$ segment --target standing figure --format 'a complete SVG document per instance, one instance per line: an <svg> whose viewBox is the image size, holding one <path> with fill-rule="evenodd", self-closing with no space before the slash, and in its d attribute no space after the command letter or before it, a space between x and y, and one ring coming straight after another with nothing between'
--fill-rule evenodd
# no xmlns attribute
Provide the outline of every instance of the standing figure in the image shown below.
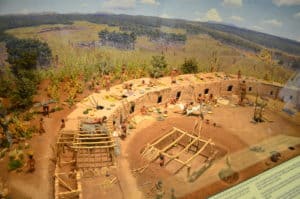
<svg viewBox="0 0 300 199"><path fill-rule="evenodd" d="M213 102L213 98L214 99L212 92L209 96L209 102Z"/></svg>
<svg viewBox="0 0 300 199"><path fill-rule="evenodd" d="M199 117L195 120L195 124L193 130L194 130L194 134L195 132L199 137L201 132L202 127L202 123L204 119L203 113L201 112L200 111Z"/></svg>
<svg viewBox="0 0 300 199"><path fill-rule="evenodd" d="M145 105L143 105L141 109L142 110L140 110L142 115L147 115L147 109Z"/></svg>
<svg viewBox="0 0 300 199"><path fill-rule="evenodd" d="M171 188L171 199L176 199L175 192L174 188Z"/></svg>
<svg viewBox="0 0 300 199"><path fill-rule="evenodd" d="M111 84L110 79L111 79L110 74L108 74L108 73L104 75L104 82L106 90L107 91L111 90L110 89L110 84L111 86L110 82Z"/></svg>
<svg viewBox="0 0 300 199"><path fill-rule="evenodd" d="M239 88L240 86L239 90L240 88L240 99L239 104L242 105L243 105L243 102L246 97L246 89L247 91L246 86L246 82L244 81L243 80L241 84L240 82Z"/></svg>
<svg viewBox="0 0 300 199"><path fill-rule="evenodd" d="M202 99L202 94L201 93L197 95L199 96L196 98L196 102L200 104L201 105L203 100Z"/></svg>
<svg viewBox="0 0 300 199"><path fill-rule="evenodd" d="M241 79L241 72L242 71L238 70L237 77L239 79Z"/></svg>
<svg viewBox="0 0 300 199"><path fill-rule="evenodd" d="M33 158L33 154L29 154L28 156L29 158L27 162L28 170L28 172L32 172L35 171L35 159Z"/></svg>
<svg viewBox="0 0 300 199"><path fill-rule="evenodd" d="M61 124L60 129L66 128L65 127L65 120L63 119L61 119Z"/></svg>
<svg viewBox="0 0 300 199"><path fill-rule="evenodd" d="M122 82L124 82L126 78L126 66L127 65L123 64L121 70L121 78Z"/></svg>
<svg viewBox="0 0 300 199"><path fill-rule="evenodd" d="M49 104L43 104L43 112L44 116L48 116L49 118Z"/></svg>
<svg viewBox="0 0 300 199"><path fill-rule="evenodd" d="M160 180L155 184L156 190L156 197L154 198L158 199L162 199L164 195L164 189L163 191L162 181Z"/></svg>
<svg viewBox="0 0 300 199"><path fill-rule="evenodd" d="M121 131L122 131L121 135L121 139L124 140L126 138L127 134L127 124L126 120L124 120L121 125Z"/></svg>
<svg viewBox="0 0 300 199"><path fill-rule="evenodd" d="M41 134L45 133L44 125L44 121L43 118L40 118L39 127L39 133Z"/></svg>
<svg viewBox="0 0 300 199"><path fill-rule="evenodd" d="M176 78L178 71L177 73L177 69L174 68L171 72L170 77L171 75L171 81L172 85L174 83L176 83Z"/></svg>
<svg viewBox="0 0 300 199"><path fill-rule="evenodd" d="M160 154L159 159L159 164L162 168L163 167L165 163L165 159L164 155Z"/></svg>

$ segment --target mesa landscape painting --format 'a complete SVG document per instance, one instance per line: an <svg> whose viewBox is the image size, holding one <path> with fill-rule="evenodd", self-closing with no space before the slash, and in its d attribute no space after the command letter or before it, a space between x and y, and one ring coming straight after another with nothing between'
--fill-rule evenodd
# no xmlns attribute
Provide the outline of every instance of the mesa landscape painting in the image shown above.
<svg viewBox="0 0 300 199"><path fill-rule="evenodd" d="M300 182L299 172L300 158L300 0L290 0L126 0L0 0L0 199L145 199L260 198L299 198Z"/></svg>

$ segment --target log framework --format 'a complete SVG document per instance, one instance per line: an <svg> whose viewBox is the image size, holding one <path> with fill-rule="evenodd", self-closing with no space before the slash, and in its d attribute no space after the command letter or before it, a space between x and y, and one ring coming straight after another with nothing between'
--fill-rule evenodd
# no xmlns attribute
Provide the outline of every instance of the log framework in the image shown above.
<svg viewBox="0 0 300 199"><path fill-rule="evenodd" d="M141 154L142 158L146 159L150 162L153 162L158 159L160 155L161 155L167 158L167 160L164 166L167 166L170 162L175 161L181 165L178 170L176 170L174 174L178 173L182 169L186 166L188 173L190 170L192 161L200 155L204 156L204 157L208 158L210 156L203 154L204 150L209 149L209 154L212 155L214 151L214 144L211 139L206 140L201 138L200 136L196 136L195 134L184 131L175 127L171 131L149 143L147 145ZM183 148L175 154L169 153L169 150L178 145L179 145ZM181 156L184 153L192 153L187 160L183 160Z"/></svg>
<svg viewBox="0 0 300 199"><path fill-rule="evenodd" d="M59 172L59 168L57 167L56 166L54 177L55 191L54 196L55 194L55 199L65 199L70 198L74 199L74 198L78 199L82 199L82 191L81 178L80 173L75 171L63 172Z"/></svg>
<svg viewBox="0 0 300 199"><path fill-rule="evenodd" d="M108 132L101 129L96 128L92 130L82 130L79 125L79 130L68 130L70 131L63 130L59 132L56 144L56 151L57 163L54 176L55 186L55 199L70 198L77 198L82 199L81 172L88 171L89 169L93 169L116 165L115 164L115 149L116 145L115 140ZM69 161L62 162L61 159L67 160Z"/></svg>
<svg viewBox="0 0 300 199"><path fill-rule="evenodd" d="M61 165L61 157L66 151L66 149L72 153L75 164L77 169L92 168L100 168L104 166L108 166L115 165L115 153L114 153L116 145L114 138L110 134L105 127L95 123L86 123L82 122L78 126L78 130L66 130L60 131L57 141L57 154L58 164ZM86 128L83 128L84 124Z"/></svg>

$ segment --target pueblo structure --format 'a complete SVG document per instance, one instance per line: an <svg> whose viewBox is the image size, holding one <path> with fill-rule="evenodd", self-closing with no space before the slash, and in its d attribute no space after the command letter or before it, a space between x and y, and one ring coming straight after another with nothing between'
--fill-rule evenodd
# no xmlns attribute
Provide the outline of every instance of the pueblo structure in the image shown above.
<svg viewBox="0 0 300 199"><path fill-rule="evenodd" d="M286 86L276 83L271 83L249 77L239 77L222 73L177 75L176 83L168 77L157 79L144 78L131 80L91 95L87 97L76 105L76 109L66 118L65 127L58 133L56 148L56 167L54 175L55 181L54 187L56 199L63 198L172 198L205 198L274 166L279 162L297 155L300 151L299 127L293 119L287 119L277 110L267 110L266 103L291 104L289 112L293 111L293 107L300 107L300 89L291 85ZM285 124L287 132L282 132L281 125Z"/></svg>

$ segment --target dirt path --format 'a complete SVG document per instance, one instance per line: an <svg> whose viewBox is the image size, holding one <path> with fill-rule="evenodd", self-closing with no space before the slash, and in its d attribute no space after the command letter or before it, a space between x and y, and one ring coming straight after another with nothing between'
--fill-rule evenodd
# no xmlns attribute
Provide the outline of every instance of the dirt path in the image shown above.
<svg viewBox="0 0 300 199"><path fill-rule="evenodd" d="M135 177L133 177L128 159L128 149L131 145L132 144L132 140L134 137L134 131L131 131L131 133L127 138L125 141L122 141L121 146L121 155L118 159L118 175L122 193L123 191L123 198L126 199L130 199L134 198L139 199L144 198L142 193L138 188L137 181Z"/></svg>
<svg viewBox="0 0 300 199"><path fill-rule="evenodd" d="M36 161L36 170L32 173L28 173L24 172L20 173L13 172L9 174L9 178L8 180L11 196L11 198L25 199L29 198L34 199L41 199L41 195L43 199L49 199L53 198L53 181L54 163L50 160L52 157L52 146L54 146L56 140L56 136L59 130L60 124L60 119L69 113L69 109L51 114L49 118L44 116L44 125L46 132L42 135L36 135L28 142L34 152L34 156Z"/></svg>

